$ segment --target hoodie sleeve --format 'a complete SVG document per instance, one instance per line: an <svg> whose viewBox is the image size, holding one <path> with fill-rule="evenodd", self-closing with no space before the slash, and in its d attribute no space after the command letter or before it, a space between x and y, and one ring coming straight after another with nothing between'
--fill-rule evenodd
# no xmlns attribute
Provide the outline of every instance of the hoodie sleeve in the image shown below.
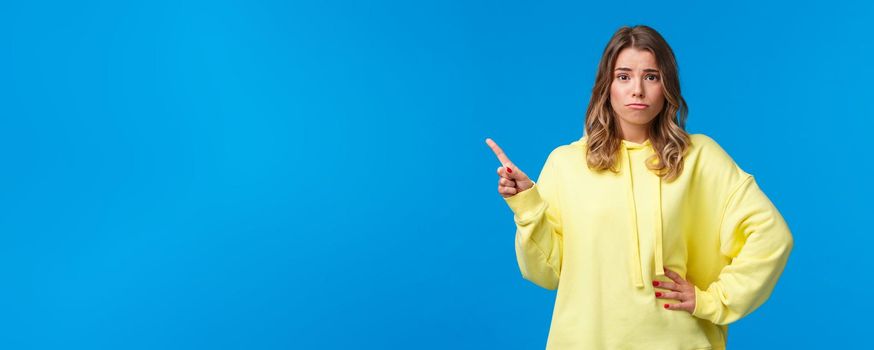
<svg viewBox="0 0 874 350"><path fill-rule="evenodd" d="M704 291L695 286L696 302L693 316L708 320L715 324L724 325L731 323L747 315L764 303L770 295L787 262L793 243L793 238L785 221L773 204L760 189L752 176L747 173L730 193L723 207L722 220L719 228L720 252L733 260L723 268L717 279Z"/></svg>
<svg viewBox="0 0 874 350"><path fill-rule="evenodd" d="M555 150L548 157L537 181L534 186L513 196L504 198L514 214L514 219L517 228L515 242L517 261L523 277L541 287L552 290L557 288L560 276L562 257L562 240L561 221L559 207L559 175L556 167Z"/></svg>

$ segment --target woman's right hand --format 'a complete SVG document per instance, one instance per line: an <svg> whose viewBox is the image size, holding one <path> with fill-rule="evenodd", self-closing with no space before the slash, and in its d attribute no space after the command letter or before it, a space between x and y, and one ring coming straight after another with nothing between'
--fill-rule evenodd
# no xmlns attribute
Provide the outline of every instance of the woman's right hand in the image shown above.
<svg viewBox="0 0 874 350"><path fill-rule="evenodd" d="M533 187L534 183L524 172L513 164L498 145L491 139L487 137L486 142L498 158L503 166L499 167L497 171L499 177L498 186L498 192L502 197L507 198Z"/></svg>

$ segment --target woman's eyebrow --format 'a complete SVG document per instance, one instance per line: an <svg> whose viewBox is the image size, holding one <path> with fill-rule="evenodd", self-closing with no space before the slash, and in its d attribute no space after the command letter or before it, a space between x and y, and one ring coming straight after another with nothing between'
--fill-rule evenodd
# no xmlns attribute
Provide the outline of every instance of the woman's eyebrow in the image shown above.
<svg viewBox="0 0 874 350"><path fill-rule="evenodd" d="M633 71L632 69L625 67L620 67L615 69L617 71L629 71L629 72ZM652 72L657 73L660 72L656 69L650 68L648 68L643 70L645 72Z"/></svg>

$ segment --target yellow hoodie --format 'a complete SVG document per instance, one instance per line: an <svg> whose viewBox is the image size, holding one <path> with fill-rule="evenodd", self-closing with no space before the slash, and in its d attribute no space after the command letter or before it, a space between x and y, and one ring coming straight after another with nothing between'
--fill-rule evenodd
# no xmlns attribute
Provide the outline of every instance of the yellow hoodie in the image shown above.
<svg viewBox="0 0 874 350"><path fill-rule="evenodd" d="M646 168L644 161L654 153L649 139L642 144L622 140L619 173L594 171L587 168L585 154L586 137L551 151L534 187L505 199L515 216L517 261L523 277L544 288L558 290L546 349L725 349L727 325L752 312L768 298L784 268L793 245L793 238L782 216L757 185L753 177L740 169L726 152L712 139L702 134L692 134L682 173L674 182L666 182ZM664 268L671 269L696 286L696 306L693 313L662 308L665 303L679 303L675 300L656 298L652 281L671 281L664 273Z"/></svg>

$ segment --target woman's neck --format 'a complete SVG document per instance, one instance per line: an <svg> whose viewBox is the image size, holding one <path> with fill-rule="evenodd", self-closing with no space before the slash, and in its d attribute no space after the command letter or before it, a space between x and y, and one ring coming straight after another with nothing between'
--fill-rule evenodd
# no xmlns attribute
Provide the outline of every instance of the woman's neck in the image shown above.
<svg viewBox="0 0 874 350"><path fill-rule="evenodd" d="M649 137L649 130L651 126L651 123L644 125L639 125L627 123L620 119L619 122L619 128L620 136L622 139L637 143L644 143Z"/></svg>
<svg viewBox="0 0 874 350"><path fill-rule="evenodd" d="M647 130L639 130L634 132L623 132L621 137L625 140L630 141L636 143L644 143L649 137Z"/></svg>

